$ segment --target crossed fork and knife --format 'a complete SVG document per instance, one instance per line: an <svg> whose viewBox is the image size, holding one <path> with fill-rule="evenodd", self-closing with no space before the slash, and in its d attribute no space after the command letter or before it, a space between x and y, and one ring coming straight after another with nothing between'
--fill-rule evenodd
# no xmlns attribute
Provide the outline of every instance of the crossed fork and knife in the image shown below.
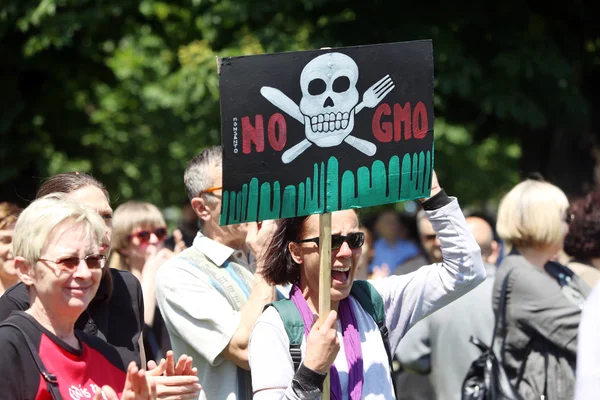
<svg viewBox="0 0 600 400"><path fill-rule="evenodd" d="M278 89L266 86L262 86L260 92L268 101L304 125L304 116L301 112L298 105L285 94ZM355 114L359 113L363 108L374 108L381 102L383 98L393 90L395 86L392 79L388 74L373 85L363 94L363 99L355 108ZM370 142L349 134L344 140L347 143L368 156L373 156L377 149L376 145ZM283 163L287 164L295 159L305 151L313 144L307 138L284 152L282 156Z"/></svg>

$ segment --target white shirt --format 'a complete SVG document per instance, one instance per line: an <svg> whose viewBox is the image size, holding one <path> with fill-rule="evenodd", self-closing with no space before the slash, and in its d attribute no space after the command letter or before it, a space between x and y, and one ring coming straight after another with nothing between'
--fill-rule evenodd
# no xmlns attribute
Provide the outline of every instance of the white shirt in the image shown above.
<svg viewBox="0 0 600 400"><path fill-rule="evenodd" d="M597 399L600 393L600 342L597 335L600 331L600 284L597 284L588 298L584 306L578 332L577 366L576 371L576 388L575 399L580 400Z"/></svg>
<svg viewBox="0 0 600 400"><path fill-rule="evenodd" d="M228 345L240 322L240 312L233 309L227 300L211 283L209 277L198 268L180 256L176 256L167 261L158 271L156 277L156 286L157 302L165 321L176 358L183 354L192 355L202 388L199 399L221 399L234 400L240 398L237 392L238 384L238 366L220 355L224 348ZM230 248L214 241L199 233L194 241L193 247L200 251L217 267L222 266L228 260L249 268L249 262L244 252ZM236 284L236 280L232 278L232 284Z"/></svg>

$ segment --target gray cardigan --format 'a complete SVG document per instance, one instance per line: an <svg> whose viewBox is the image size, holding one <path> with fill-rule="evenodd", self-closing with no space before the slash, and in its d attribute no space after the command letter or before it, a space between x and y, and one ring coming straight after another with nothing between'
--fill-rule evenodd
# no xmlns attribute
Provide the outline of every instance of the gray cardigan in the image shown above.
<svg viewBox="0 0 600 400"><path fill-rule="evenodd" d="M469 341L470 336L475 336L487 344L491 341L494 322L494 313L492 307L492 294L497 266L485 263L487 277L483 283L465 295L420 321L413 327L406 334L401 340L396 351L396 357L405 369L422 374L429 374L432 386L434 387L436 400L460 400L462 383L473 361L480 356L481 351Z"/></svg>
<svg viewBox="0 0 600 400"><path fill-rule="evenodd" d="M525 362L523 377L517 390L525 400L540 399L546 385L546 400L557 400L572 399L574 394L576 351L578 327L581 314L581 306L568 299L557 280L546 272L533 265L520 255L514 254L505 258L497 272L494 288L494 311L498 313L498 303L504 278L509 271L515 269L508 281L506 317L507 321L507 331L501 357L508 376L515 386L522 366ZM581 293L587 294L587 289L581 280L574 276L568 285ZM499 335L502 344L502 333L500 329Z"/></svg>

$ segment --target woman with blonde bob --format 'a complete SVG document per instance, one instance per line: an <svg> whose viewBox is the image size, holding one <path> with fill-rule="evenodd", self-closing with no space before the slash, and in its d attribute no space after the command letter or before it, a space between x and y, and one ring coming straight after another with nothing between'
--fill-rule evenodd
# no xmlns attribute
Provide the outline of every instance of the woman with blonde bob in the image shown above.
<svg viewBox="0 0 600 400"><path fill-rule="evenodd" d="M589 290L582 281L567 268L552 261L562 249L564 239L568 232L571 215L567 212L569 205L567 197L558 187L546 182L534 180L526 180L513 188L501 201L498 214L497 232L510 249L510 253L502 262L496 276L493 299L496 314L504 281L508 274L506 302L506 330L501 342L501 355L506 373L524 400L544 398L548 400L573 398L578 328L584 296Z"/></svg>
<svg viewBox="0 0 600 400"><path fill-rule="evenodd" d="M100 251L105 234L105 222L95 211L79 204L62 199L63 194L52 194L34 202L22 212L15 227L13 244L14 262L19 278L27 287L31 306L25 311L16 311L0 325L0 384L6 397L14 400L38 398L71 398L78 393L89 399L101 388L112 395L108 397L148 399L152 396L144 372L139 370L127 353L122 353L104 341L75 329L75 323L94 297L100 285L107 258Z"/></svg>
<svg viewBox="0 0 600 400"><path fill-rule="evenodd" d="M147 359L160 359L171 347L168 334L164 321L156 304L155 283L156 272L174 253L164 247L168 232L165 221L159 209L150 203L135 201L130 201L121 205L115 210L113 220L112 253L109 262L110 267L131 272L141 282L144 301L144 319L145 323L144 334L144 346Z"/></svg>

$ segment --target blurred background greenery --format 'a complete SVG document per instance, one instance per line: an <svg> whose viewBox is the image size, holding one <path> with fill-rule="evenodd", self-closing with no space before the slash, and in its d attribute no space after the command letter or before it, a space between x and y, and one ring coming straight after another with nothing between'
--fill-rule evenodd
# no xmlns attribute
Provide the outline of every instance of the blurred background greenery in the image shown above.
<svg viewBox="0 0 600 400"><path fill-rule="evenodd" d="M574 197L598 182L600 86L600 1L573 1L567 3L508 1L500 2L448 2L439 4L348 0L181 0L175 1L87 0L3 0L0 4L0 83L2 102L0 118L0 199L24 202L33 198L41 180L55 173L73 170L88 171L107 184L116 204L133 198L146 200L163 207L180 204L185 197L182 175L187 162L205 146L220 143L217 57L432 38L435 52L435 111L436 169L446 191L460 196L462 204L477 207L494 205L505 191L529 173L538 171Z"/></svg>

